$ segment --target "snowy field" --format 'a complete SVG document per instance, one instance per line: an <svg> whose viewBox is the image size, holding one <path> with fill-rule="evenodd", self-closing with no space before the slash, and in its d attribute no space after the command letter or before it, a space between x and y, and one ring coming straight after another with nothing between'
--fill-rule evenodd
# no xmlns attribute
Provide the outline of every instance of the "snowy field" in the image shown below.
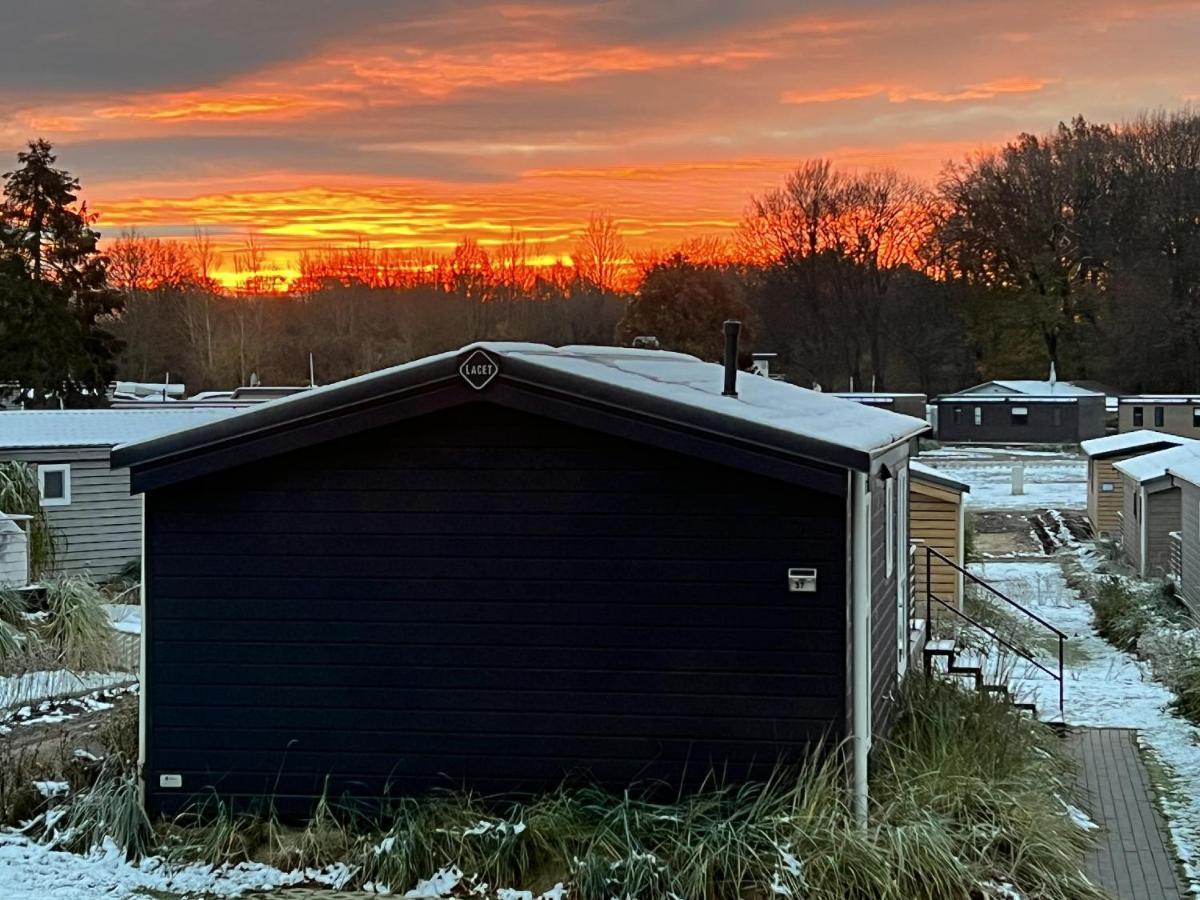
<svg viewBox="0 0 1200 900"><path fill-rule="evenodd" d="M1074 451L950 445L920 453L919 460L949 477L969 484L972 488L967 500L969 508L981 510L1086 509L1087 460ZM1012 491L1013 465L1023 466L1024 493L1014 495Z"/></svg>
<svg viewBox="0 0 1200 900"><path fill-rule="evenodd" d="M1161 799L1177 849L1195 893L1200 894L1200 729L1168 711L1174 694L1153 678L1149 665L1113 647L1093 631L1091 606L1066 584L1059 562L1038 562L988 562L971 567L974 572L1063 631L1077 650L1079 660L1069 667L1065 680L1065 721L1076 726L1137 728L1140 743L1163 763L1172 777L1173 790ZM1035 696L1041 715L1057 720L1057 682L1029 665L1015 671L1012 686L1021 696Z"/></svg>

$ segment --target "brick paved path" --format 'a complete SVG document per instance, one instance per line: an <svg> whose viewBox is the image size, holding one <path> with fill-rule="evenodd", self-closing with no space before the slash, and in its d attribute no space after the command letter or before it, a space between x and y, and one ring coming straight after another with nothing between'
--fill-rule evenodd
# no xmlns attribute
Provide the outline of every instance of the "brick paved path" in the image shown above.
<svg viewBox="0 0 1200 900"><path fill-rule="evenodd" d="M1119 900L1179 900L1190 895L1183 885L1164 819L1153 800L1153 789L1136 743L1136 732L1131 729L1096 729L1074 728L1065 736L1078 766L1077 785L1079 801L1101 829L1096 846L1088 855L1086 866L1089 876Z"/></svg>

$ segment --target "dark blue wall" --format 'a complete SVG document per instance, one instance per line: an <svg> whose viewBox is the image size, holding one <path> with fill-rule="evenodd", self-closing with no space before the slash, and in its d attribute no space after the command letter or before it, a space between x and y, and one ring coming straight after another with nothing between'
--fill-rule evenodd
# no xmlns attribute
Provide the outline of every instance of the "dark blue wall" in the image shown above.
<svg viewBox="0 0 1200 900"><path fill-rule="evenodd" d="M795 757L820 736L843 737L846 709L845 499L495 406L476 402L147 493L147 794L151 809L170 809L209 787L231 798L275 795L282 808L302 807L323 788L369 796L464 784L486 791L533 790L557 784L567 773L619 787L642 778L694 783L718 765L731 777L762 777L780 756ZM819 568L817 594L788 594L785 571L794 565ZM164 773L183 776L179 790L158 787Z"/></svg>

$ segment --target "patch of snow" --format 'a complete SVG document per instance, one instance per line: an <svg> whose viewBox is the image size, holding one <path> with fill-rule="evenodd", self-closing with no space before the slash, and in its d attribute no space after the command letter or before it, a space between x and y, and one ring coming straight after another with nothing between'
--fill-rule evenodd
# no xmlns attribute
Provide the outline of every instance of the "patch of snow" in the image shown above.
<svg viewBox="0 0 1200 900"><path fill-rule="evenodd" d="M33 781L32 784L42 797L48 799L63 797L69 794L70 786L68 782L62 781Z"/></svg>
<svg viewBox="0 0 1200 900"><path fill-rule="evenodd" d="M1082 830L1088 832L1093 832L1099 830L1099 826L1094 822L1088 814L1079 808L1065 801L1060 796L1059 800L1062 805L1074 824Z"/></svg>
<svg viewBox="0 0 1200 900"><path fill-rule="evenodd" d="M147 891L219 898L233 898L252 891L262 891L303 884L323 885L336 889L344 888L354 873L349 867L339 864L318 870L312 869L285 873L266 865L247 863L216 868L199 864L178 867L169 865L159 858L149 858L136 863L128 862L120 849L110 840L86 855L50 849L16 833L0 833L0 896L6 900L96 900L144 900Z"/></svg>
<svg viewBox="0 0 1200 900"><path fill-rule="evenodd" d="M431 878L421 881L412 889L402 895L405 900L438 900L451 896L453 892L463 880L463 872L454 866L437 871Z"/></svg>
<svg viewBox="0 0 1200 900"><path fill-rule="evenodd" d="M121 633L137 635L141 634L142 611L140 605L130 604L108 604L103 607L108 616L113 629Z"/></svg>
<svg viewBox="0 0 1200 900"><path fill-rule="evenodd" d="M967 459L940 458L932 467L937 473L970 486L970 492L964 496L969 508L983 510L1003 510L1045 508L1085 509L1086 505L1087 462L1079 457L1056 452L1029 451L1054 458L1035 461L1004 460L996 457L1011 455L1013 451L991 449L990 453ZM1014 465L1023 465L1023 494L1012 494L1012 472ZM927 460L931 453L923 453L920 458Z"/></svg>

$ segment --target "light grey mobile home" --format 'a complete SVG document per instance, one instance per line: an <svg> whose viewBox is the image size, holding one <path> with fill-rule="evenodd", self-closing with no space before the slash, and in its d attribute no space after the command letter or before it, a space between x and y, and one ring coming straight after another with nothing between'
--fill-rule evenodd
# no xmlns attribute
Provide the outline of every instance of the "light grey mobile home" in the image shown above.
<svg viewBox="0 0 1200 900"><path fill-rule="evenodd" d="M231 409L159 409L114 410L0 410L0 461L20 460L37 468L43 504L57 539L56 571L63 574L88 574L99 578L115 574L128 562L141 556L141 498L130 495L128 470L110 470L109 455L114 446L160 435L229 416Z"/></svg>
<svg viewBox="0 0 1200 900"><path fill-rule="evenodd" d="M1113 467L1122 477L1123 507L1120 516L1121 552L1142 577L1166 577L1170 568L1171 534L1180 530L1181 516L1181 490L1168 473L1173 465L1194 458L1197 452L1195 444L1187 444L1119 461Z"/></svg>

